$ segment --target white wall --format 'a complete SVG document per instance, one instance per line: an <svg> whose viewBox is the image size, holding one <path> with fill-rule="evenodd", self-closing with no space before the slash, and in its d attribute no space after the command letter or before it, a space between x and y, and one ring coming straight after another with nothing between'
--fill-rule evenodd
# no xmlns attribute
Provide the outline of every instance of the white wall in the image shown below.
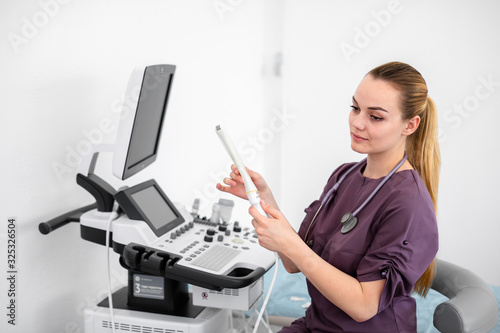
<svg viewBox="0 0 500 333"><path fill-rule="evenodd" d="M11 332L83 332L82 308L102 298L105 289L104 248L81 240L77 224L69 225L45 237L38 232L38 223L93 201L74 181L75 163L90 141L113 141L120 103L131 69L138 63L170 63L178 65L158 161L140 175L130 178L129 185L154 177L172 200L190 205L196 196L204 199L204 213L209 214L211 204L221 196L212 189L224 174L228 159L214 133L214 125L223 122L240 145L248 166L262 172L274 189L283 211L296 227L303 216L303 208L319 195L330 172L341 163L362 158L349 150L346 115L352 94L363 75L372 67L393 59L409 62L422 72L438 107L442 132L442 164L439 220L441 236L440 257L468 267L493 284L500 285L499 245L500 223L494 209L500 197L495 188L500 179L496 171L499 135L495 127L499 119L500 80L499 49L495 34L500 28L495 16L500 6L495 1L481 1L469 4L450 1L398 2L389 23L377 30L375 14L388 9L389 1L189 1L92 1L34 0L0 4L1 129L2 213L0 268L6 273L6 246L7 218L17 219L17 326L7 325L3 309L0 330ZM109 172L110 156L102 156L97 172L116 187L122 186ZM356 32L368 27L374 29L368 45L360 45ZM123 284L125 274L114 262L113 285ZM0 279L0 307L5 310L7 281ZM348 59L341 50L342 42L360 49ZM276 54L283 52L282 77L276 76ZM245 219L247 206L239 200L236 215ZM482 80L494 81L488 91ZM463 113L456 112L455 105L462 105Z"/></svg>

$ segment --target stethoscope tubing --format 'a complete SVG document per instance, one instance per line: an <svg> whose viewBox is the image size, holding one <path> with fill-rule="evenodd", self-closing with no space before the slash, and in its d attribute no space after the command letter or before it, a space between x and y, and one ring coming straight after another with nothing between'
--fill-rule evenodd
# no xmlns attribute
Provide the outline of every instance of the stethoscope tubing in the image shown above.
<svg viewBox="0 0 500 333"><path fill-rule="evenodd" d="M357 163L348 170L327 193L322 200L320 205L307 229L304 239L306 241L311 227L315 221L319 213L324 206L331 200L346 177L354 170L366 161L366 158ZM356 216L371 200L377 193L381 188L390 178L403 164L407 158L407 154L405 151L404 156L400 162L386 175L380 184L376 187L365 201L352 213L352 217L356 217ZM347 231L351 231L354 226Z"/></svg>

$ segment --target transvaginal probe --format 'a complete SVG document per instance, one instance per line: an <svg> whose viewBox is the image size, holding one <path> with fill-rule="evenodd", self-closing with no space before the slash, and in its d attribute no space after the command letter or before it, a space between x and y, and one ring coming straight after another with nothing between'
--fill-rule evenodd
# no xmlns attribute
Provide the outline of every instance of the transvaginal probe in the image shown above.
<svg viewBox="0 0 500 333"><path fill-rule="evenodd" d="M222 129L220 125L216 125L216 132L231 158L235 164L239 172L243 179L246 192L249 201L251 205L257 209L262 215L269 217L266 212L262 208L260 202L261 200L258 193L256 186L255 186L242 161L237 150L228 134Z"/></svg>
<svg viewBox="0 0 500 333"><path fill-rule="evenodd" d="M263 209L260 204L261 200L256 188L241 159L237 150L228 134L226 134L219 124L216 127L216 132L227 151L240 173L243 179L246 192L250 204L254 207L263 215L269 217L269 216ZM275 253L275 268L272 280L268 292L258 316L253 331L253 333L257 332L259 325L268 302L277 277L279 258L277 253Z"/></svg>

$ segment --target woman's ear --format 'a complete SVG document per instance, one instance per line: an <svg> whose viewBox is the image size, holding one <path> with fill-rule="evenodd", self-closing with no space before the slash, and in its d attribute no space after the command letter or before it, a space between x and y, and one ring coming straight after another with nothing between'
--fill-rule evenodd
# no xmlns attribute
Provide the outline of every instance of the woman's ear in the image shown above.
<svg viewBox="0 0 500 333"><path fill-rule="evenodd" d="M414 116L414 117L407 121L406 127L405 127L402 134L408 136L414 133L417 129L419 125L421 120L420 116Z"/></svg>

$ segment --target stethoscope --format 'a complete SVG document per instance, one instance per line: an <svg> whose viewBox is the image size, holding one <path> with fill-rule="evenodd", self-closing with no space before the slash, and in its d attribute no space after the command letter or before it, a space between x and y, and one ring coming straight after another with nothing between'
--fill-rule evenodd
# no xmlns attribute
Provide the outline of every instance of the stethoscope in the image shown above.
<svg viewBox="0 0 500 333"><path fill-rule="evenodd" d="M405 152L404 156L400 162L386 175L382 181L374 190L370 195L354 212L355 213L348 212L343 215L340 222L342 223L341 233L345 234L349 232L354 229L358 222L357 216L361 210L365 207L376 194L380 189L389 179L402 165L406 161L407 157L407 153ZM307 230L304 240L306 240L311 227L315 221L317 216L321 210L323 206L327 204L334 196L340 186L344 180L350 173L361 165L366 162L367 159L365 158L350 168L337 182L327 193L322 200L320 205L313 218ZM310 246L313 244L312 241L307 242Z"/></svg>

